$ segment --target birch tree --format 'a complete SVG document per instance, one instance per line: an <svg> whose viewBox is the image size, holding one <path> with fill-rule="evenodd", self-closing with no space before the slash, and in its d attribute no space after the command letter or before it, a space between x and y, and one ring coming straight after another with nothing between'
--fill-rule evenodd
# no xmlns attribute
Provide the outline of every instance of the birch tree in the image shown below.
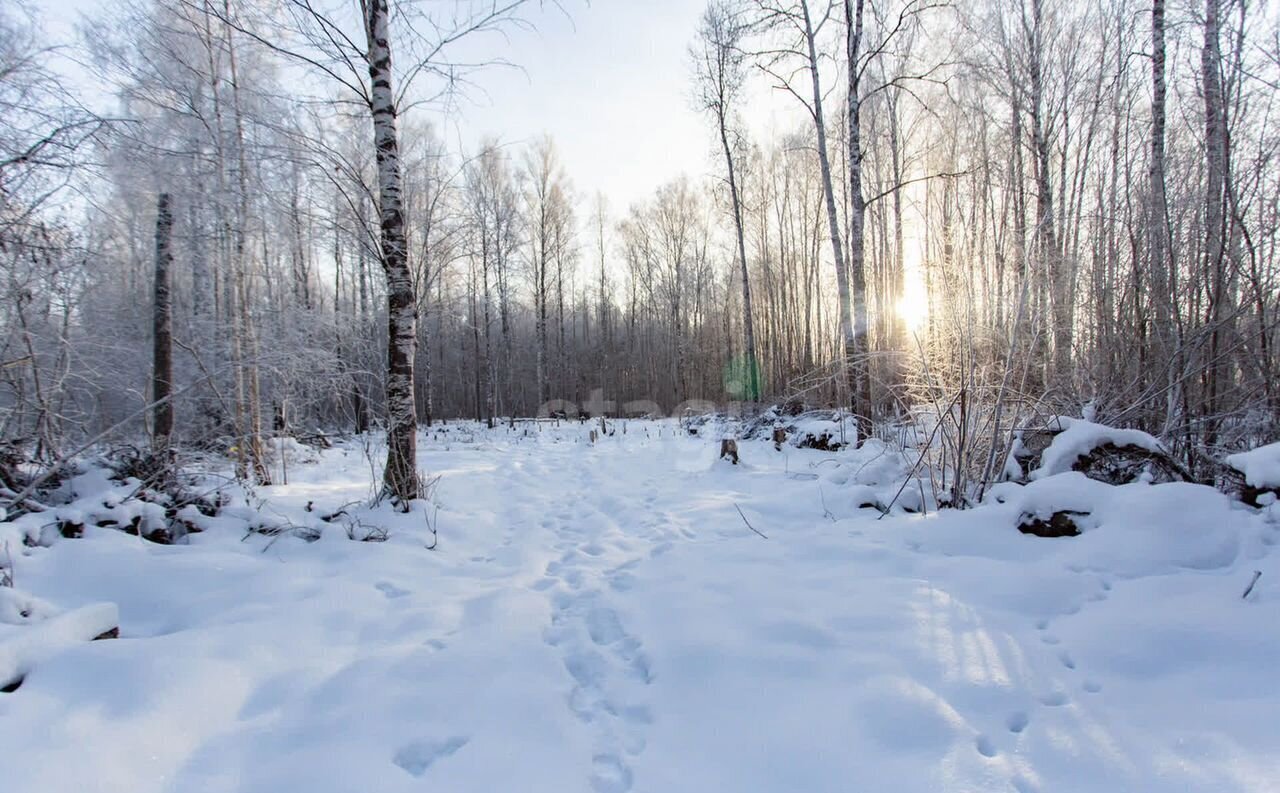
<svg viewBox="0 0 1280 793"><path fill-rule="evenodd" d="M503 3L461 2L444 9L392 4L391 0L358 0L359 34L352 30L351 19L339 13L327 13L303 0L278 0L278 10L288 22L284 37L266 27L265 20L244 19L227 8L212 13L266 48L301 65L360 103L370 120L375 164L378 220L378 254L386 287L388 353L384 386L388 453L383 475L383 490L405 507L421 493L416 467L417 412L414 379L417 344L417 294L408 255L404 211L398 115L416 81L434 77L441 92L452 90L477 64L451 60L458 43L517 21L526 0L509 0ZM406 17L406 52L419 53L397 72L393 68L392 8L419 18Z"/></svg>

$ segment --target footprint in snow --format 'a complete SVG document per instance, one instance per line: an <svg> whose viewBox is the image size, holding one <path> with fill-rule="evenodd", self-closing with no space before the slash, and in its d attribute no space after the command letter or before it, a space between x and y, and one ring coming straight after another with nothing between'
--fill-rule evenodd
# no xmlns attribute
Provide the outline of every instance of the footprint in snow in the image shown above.
<svg viewBox="0 0 1280 793"><path fill-rule="evenodd" d="M597 793L624 793L632 788L632 774L629 768L616 755L608 754L598 754L593 759L593 769L591 777L592 789Z"/></svg>
<svg viewBox="0 0 1280 793"><path fill-rule="evenodd" d="M1017 793L1039 793L1039 789L1037 785L1023 777L1016 776L1010 780Z"/></svg>
<svg viewBox="0 0 1280 793"><path fill-rule="evenodd" d="M635 577L629 573L623 572L614 575L608 578L609 585L614 591L625 592L631 590L635 584Z"/></svg>
<svg viewBox="0 0 1280 793"><path fill-rule="evenodd" d="M1055 691L1046 694L1040 698L1040 702L1044 705L1050 707L1059 707L1069 704L1069 699L1063 691Z"/></svg>
<svg viewBox="0 0 1280 793"><path fill-rule="evenodd" d="M1083 690L1089 693L1098 693L1102 691L1102 685L1100 682L1090 679L1086 679L1082 685Z"/></svg>
<svg viewBox="0 0 1280 793"><path fill-rule="evenodd" d="M606 661L600 654L593 651L571 651L565 656L564 665L571 676L580 686L593 688L597 687L607 674L608 670Z"/></svg>
<svg viewBox="0 0 1280 793"><path fill-rule="evenodd" d="M1029 724L1029 716L1024 712L1018 711L1009 715L1006 721L1006 725L1009 731L1015 734L1019 734L1025 730Z"/></svg>
<svg viewBox="0 0 1280 793"><path fill-rule="evenodd" d="M632 678L649 685L653 683L654 679L653 671L647 656L640 649L639 642L633 638L628 638L618 645L617 651L619 656L627 665L627 672Z"/></svg>
<svg viewBox="0 0 1280 793"><path fill-rule="evenodd" d="M469 742L469 736L453 736L442 740L420 740L405 745L399 748L392 759L394 763L414 777L420 777L435 763L454 754Z"/></svg>
<svg viewBox="0 0 1280 793"><path fill-rule="evenodd" d="M1075 669L1076 665L1074 660L1068 652L1064 650L1065 651L1060 652L1058 656L1060 662L1066 669Z"/></svg>
<svg viewBox="0 0 1280 793"><path fill-rule="evenodd" d="M989 758L993 758L997 756L998 752L992 741L984 735L978 735L976 739L976 750L983 756Z"/></svg>
<svg viewBox="0 0 1280 793"><path fill-rule="evenodd" d="M586 619L588 633L592 641L598 645L608 645L618 641L626 635L616 614L612 609L597 607L588 612Z"/></svg>
<svg viewBox="0 0 1280 793"><path fill-rule="evenodd" d="M409 590L401 588L389 582L378 582L375 586L383 595L389 599L394 599L404 597L413 593Z"/></svg>

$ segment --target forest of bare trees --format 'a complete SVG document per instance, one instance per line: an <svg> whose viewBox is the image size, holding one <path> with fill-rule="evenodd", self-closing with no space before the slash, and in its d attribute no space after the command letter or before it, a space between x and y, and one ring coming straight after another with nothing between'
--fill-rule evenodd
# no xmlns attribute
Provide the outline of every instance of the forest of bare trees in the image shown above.
<svg viewBox="0 0 1280 793"><path fill-rule="evenodd" d="M1062 412L1152 431L1201 475L1210 455L1280 437L1278 300L1280 29L1272 4L1235 0L712 0L689 40L689 99L705 123L706 175L687 174L628 207L576 188L553 139L448 141L440 129L481 69L500 64L504 30L534 25L538 13L590 13L567 4L362 0L327 12L305 0L156 0L105 5L83 24L80 43L55 47L31 8L9 0L0 5L0 436L48 462L107 432L234 454L242 476L267 480L265 438L272 432L388 431L385 484L398 498L417 496L413 441L419 425L462 416L495 422L603 394L618 405L641 400L669 411L688 399L756 404L788 399L852 409L860 433L902 441L922 420L942 438L957 482L988 482L999 470L1013 430ZM752 117L756 92L784 97L795 112L791 128L764 137ZM73 58L111 100L104 109L59 64Z"/></svg>

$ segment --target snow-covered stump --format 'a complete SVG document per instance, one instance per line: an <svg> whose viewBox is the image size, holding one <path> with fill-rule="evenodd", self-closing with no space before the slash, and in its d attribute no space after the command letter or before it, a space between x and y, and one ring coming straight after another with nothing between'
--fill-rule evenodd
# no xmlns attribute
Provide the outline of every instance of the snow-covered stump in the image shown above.
<svg viewBox="0 0 1280 793"><path fill-rule="evenodd" d="M117 605L110 603L101 603L83 607L31 624L16 626L8 636L0 641L0 691L11 693L17 689L31 670L44 661L82 642L119 637L119 618Z"/></svg>
<svg viewBox="0 0 1280 793"><path fill-rule="evenodd" d="M1240 500L1253 507L1261 507L1280 496L1280 443L1273 443L1245 452L1233 454L1226 458L1229 487Z"/></svg>
<svg viewBox="0 0 1280 793"><path fill-rule="evenodd" d="M1060 510L1052 513L1047 519L1024 513L1021 517L1017 527L1019 532L1045 538L1058 538L1079 536L1081 532L1076 522L1078 518L1087 517L1088 513L1064 510Z"/></svg>

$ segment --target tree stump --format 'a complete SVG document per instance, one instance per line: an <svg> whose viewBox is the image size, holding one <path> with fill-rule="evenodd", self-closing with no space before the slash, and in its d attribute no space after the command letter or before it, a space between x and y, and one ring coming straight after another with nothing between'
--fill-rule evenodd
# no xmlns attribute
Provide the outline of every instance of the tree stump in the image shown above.
<svg viewBox="0 0 1280 793"><path fill-rule="evenodd" d="M732 439L721 439L720 459L729 458L735 466L739 463L738 449L736 440Z"/></svg>
<svg viewBox="0 0 1280 793"><path fill-rule="evenodd" d="M1079 536L1081 532L1077 524L1077 518L1085 517L1087 513L1065 510L1054 512L1048 520L1029 514L1025 514L1019 519L1018 532L1045 538L1058 538Z"/></svg>
<svg viewBox="0 0 1280 793"><path fill-rule="evenodd" d="M786 429L783 427L774 427L772 435L772 439L776 450L781 452L782 446L786 439Z"/></svg>

